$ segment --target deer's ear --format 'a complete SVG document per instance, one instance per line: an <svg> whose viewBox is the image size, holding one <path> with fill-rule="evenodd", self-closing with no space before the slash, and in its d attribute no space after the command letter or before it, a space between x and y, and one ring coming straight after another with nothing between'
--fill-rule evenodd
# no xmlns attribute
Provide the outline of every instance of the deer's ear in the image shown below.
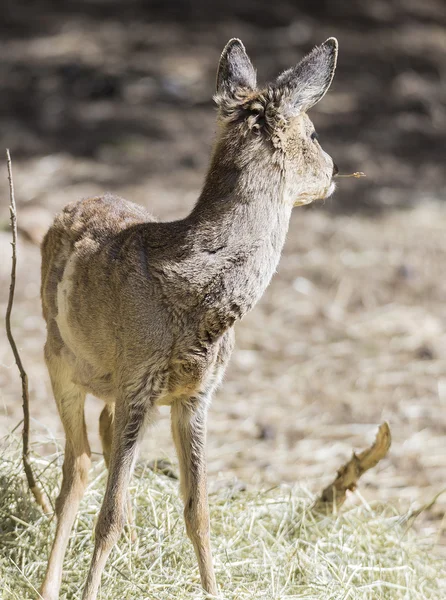
<svg viewBox="0 0 446 600"><path fill-rule="evenodd" d="M283 109L291 114L297 114L308 110L322 99L332 83L336 66L338 50L338 43L336 38L328 38L321 46L317 46L294 67L290 68L279 76L273 86L278 91L283 103Z"/></svg>
<svg viewBox="0 0 446 600"><path fill-rule="evenodd" d="M237 38L233 38L228 42L223 51L220 60L217 73L217 80L216 89L217 95L224 95L232 97L238 89L256 90L256 72L249 58L241 41Z"/></svg>

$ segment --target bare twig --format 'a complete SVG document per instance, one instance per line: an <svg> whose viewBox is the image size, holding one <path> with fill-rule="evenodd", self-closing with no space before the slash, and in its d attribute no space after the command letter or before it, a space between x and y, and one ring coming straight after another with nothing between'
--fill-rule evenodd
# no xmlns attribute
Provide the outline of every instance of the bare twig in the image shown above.
<svg viewBox="0 0 446 600"><path fill-rule="evenodd" d="M435 504L440 496L446 493L446 488L441 489L430 501L419 508L414 510L411 510L400 518L399 522L402 523L408 522L414 520L424 512L432 508Z"/></svg>
<svg viewBox="0 0 446 600"><path fill-rule="evenodd" d="M16 275L17 253L16 249L17 245L17 221L11 159L9 150L6 150L10 197L10 218L12 230L12 258L11 277L9 295L5 321L7 336L12 349L22 382L22 388L23 410L24 417L23 424L23 449L22 454L24 469L29 487L34 496L36 501L42 508L46 512L51 512L49 504L46 498L37 486L30 462L29 455L29 431L30 425L29 404L28 378L22 363L11 329L11 315L14 298Z"/></svg>
<svg viewBox="0 0 446 600"><path fill-rule="evenodd" d="M339 174L339 173L334 176L337 178L357 178L366 177L365 173L361 172L355 172L351 174Z"/></svg>
<svg viewBox="0 0 446 600"><path fill-rule="evenodd" d="M360 477L368 470L377 465L379 461L386 456L391 444L391 435L389 425L385 422L379 428L375 441L372 446L358 454L353 453L352 458L344 465L340 468L334 481L324 489L320 497L315 504L315 508L319 510L333 507L338 508L342 505L346 498L346 494L347 490L354 490Z"/></svg>

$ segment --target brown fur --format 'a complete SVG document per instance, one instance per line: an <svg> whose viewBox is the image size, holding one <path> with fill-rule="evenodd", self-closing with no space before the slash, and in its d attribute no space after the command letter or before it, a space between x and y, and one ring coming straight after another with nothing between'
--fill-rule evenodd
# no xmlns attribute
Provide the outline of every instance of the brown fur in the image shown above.
<svg viewBox="0 0 446 600"><path fill-rule="evenodd" d="M42 305L48 329L45 356L58 409L67 436L62 488L56 505L58 528L41 594L45 600L58 599L63 559L74 518L87 481L90 456L83 411L86 392L92 393L107 403L100 417L100 432L109 478L96 530L95 550L82 599L95 600L106 559L124 524L127 488L145 426L155 418L158 405L171 405L172 433L179 459L186 529L195 549L204 590L217 594L210 547L205 456L206 414L213 392L220 382L233 347L233 325L257 303L278 265L293 206L322 198L332 191L333 161L311 137L313 127L302 107L320 100L331 82L336 60L336 42L329 40L295 68L279 77L278 82L259 92L255 87L255 72L240 41L231 39L221 57L217 82L217 100L219 107L219 128L214 152L201 196L190 215L179 222L159 223L141 207L109 194L68 205L49 229L42 246Z"/></svg>

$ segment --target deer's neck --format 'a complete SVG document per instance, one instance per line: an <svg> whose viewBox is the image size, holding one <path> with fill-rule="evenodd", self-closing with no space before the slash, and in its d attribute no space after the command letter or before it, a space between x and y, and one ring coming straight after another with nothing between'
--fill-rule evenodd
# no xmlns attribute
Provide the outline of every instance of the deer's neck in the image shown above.
<svg viewBox="0 0 446 600"><path fill-rule="evenodd" d="M260 174L251 174L246 167L241 173L210 171L200 198L188 219L189 230L188 236L193 248L191 258L196 270L191 275L190 281L198 286L197 291L201 296L202 306L226 322L230 323L246 314L260 298L276 269L284 243L289 224L291 207L284 202L280 172L271 174L271 169Z"/></svg>

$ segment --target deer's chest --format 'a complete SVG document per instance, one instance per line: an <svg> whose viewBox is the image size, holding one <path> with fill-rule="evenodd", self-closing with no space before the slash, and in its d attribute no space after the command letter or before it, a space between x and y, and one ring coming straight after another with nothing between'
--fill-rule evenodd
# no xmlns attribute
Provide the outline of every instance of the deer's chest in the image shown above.
<svg viewBox="0 0 446 600"><path fill-rule="evenodd" d="M233 331L229 330L217 342L206 348L196 346L174 352L169 369L169 375L166 395L160 399L159 404L169 404L178 399L196 396L210 396L221 382L234 345Z"/></svg>

